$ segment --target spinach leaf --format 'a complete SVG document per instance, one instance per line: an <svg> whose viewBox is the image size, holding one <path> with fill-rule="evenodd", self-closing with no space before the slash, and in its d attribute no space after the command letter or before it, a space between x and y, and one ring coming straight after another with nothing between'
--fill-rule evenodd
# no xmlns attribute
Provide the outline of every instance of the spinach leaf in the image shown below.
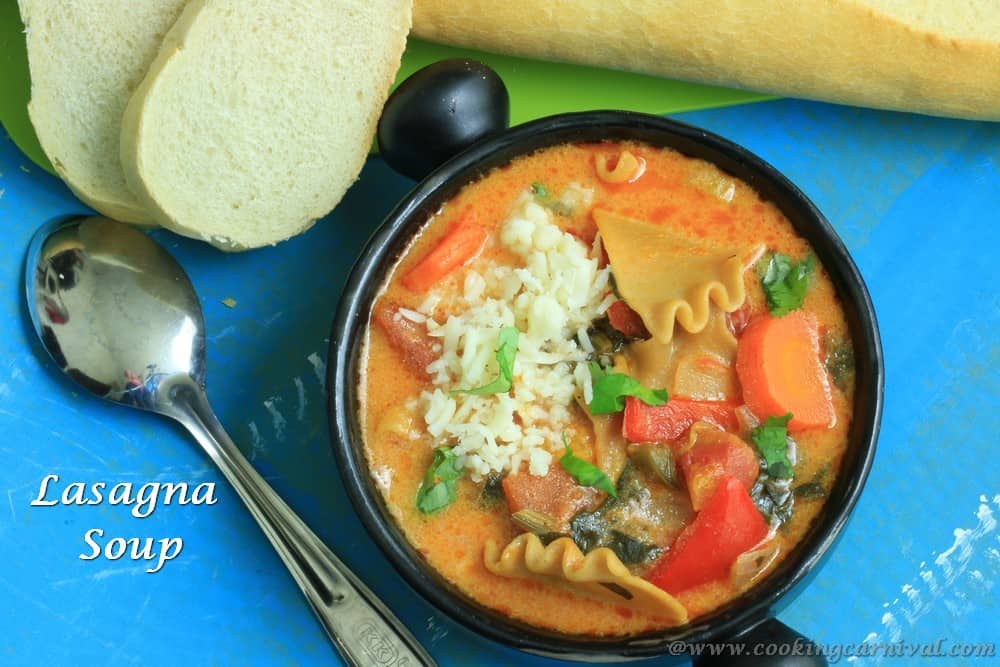
<svg viewBox="0 0 1000 667"><path fill-rule="evenodd" d="M793 471L791 463L787 455L787 425L793 415L789 413L781 417L768 417L764 424L754 429L751 433L751 437L765 459L768 475L773 478L785 479L793 477Z"/></svg>
<svg viewBox="0 0 1000 667"><path fill-rule="evenodd" d="M825 488L820 484L816 482L808 482L795 487L793 490L794 495L798 498L809 499L825 497L826 493Z"/></svg>
<svg viewBox="0 0 1000 667"><path fill-rule="evenodd" d="M612 527L610 523L604 515L598 512L579 514L571 520L571 537L584 554L598 547L610 548L625 565L645 563L657 557L662 550L656 546L633 537Z"/></svg>
<svg viewBox="0 0 1000 667"><path fill-rule="evenodd" d="M619 352L633 339L626 336L611 325L608 316L603 317L594 321L588 330L587 334L594 349L588 356L588 360L606 367L613 365L613 355Z"/></svg>
<svg viewBox="0 0 1000 667"><path fill-rule="evenodd" d="M610 530L610 540L604 545L613 550L624 564L641 564L655 559L662 553L662 549L654 544L647 543L616 530Z"/></svg>
<svg viewBox="0 0 1000 667"><path fill-rule="evenodd" d="M770 255L760 275L763 289L767 298L771 314L780 317L801 307L815 267L815 259L811 256L801 262L793 264L790 257L782 254L775 253Z"/></svg>
<svg viewBox="0 0 1000 667"><path fill-rule="evenodd" d="M444 508L457 498L456 488L458 479L462 476L463 472L457 462L457 457L449 447L436 449L432 462L427 471L416 496L416 506L421 513L429 514Z"/></svg>
<svg viewBox="0 0 1000 667"><path fill-rule="evenodd" d="M662 443L630 443L627 449L629 458L635 465L648 471L666 485L681 488L683 484L680 472L677 467L677 463L670 448Z"/></svg>
<svg viewBox="0 0 1000 667"><path fill-rule="evenodd" d="M630 565L646 563L656 559L662 552L662 548L626 533L628 522L623 520L621 510L626 508L630 503L641 500L645 487L630 465L626 465L618 484L616 496L609 496L601 506L592 512L581 512L570 521L571 537L584 554L596 548L603 547L610 548L624 564Z"/></svg>
<svg viewBox="0 0 1000 667"><path fill-rule="evenodd" d="M792 417L790 413L780 417L769 417L764 424L754 429L750 436L760 451L763 458L761 471L752 489L750 494L758 508L771 523L778 522L783 524L791 518L796 497L808 497L817 490L809 487L800 493L791 487L794 471L788 457L787 424ZM813 481L820 481L818 476Z"/></svg>
<svg viewBox="0 0 1000 667"><path fill-rule="evenodd" d="M588 406L592 415L611 414L622 411L625 407L625 396L632 396L650 405L657 406L664 405L669 398L666 390L657 390L646 388L638 381L625 374L605 371L598 363L590 362L589 367L593 385L593 397Z"/></svg>
<svg viewBox="0 0 1000 667"><path fill-rule="evenodd" d="M612 496L617 496L616 489L606 474L593 464L574 455L564 436L563 440L566 451L560 459L560 464L581 486L595 487L605 491Z"/></svg>
<svg viewBox="0 0 1000 667"><path fill-rule="evenodd" d="M794 497L806 499L821 498L827 495L826 487L828 483L829 469L829 465L823 465L814 475L812 479L808 482L801 484L793 489Z"/></svg>
<svg viewBox="0 0 1000 667"><path fill-rule="evenodd" d="M598 511L593 512L582 512L573 517L570 523L572 538L584 554L602 545L609 530L607 519Z"/></svg>
<svg viewBox="0 0 1000 667"><path fill-rule="evenodd" d="M776 522L782 524L791 518L794 506L795 495L790 489L791 479L770 478L767 472L763 471L758 477L753 486L750 493L752 499L761 513L772 523Z"/></svg>
<svg viewBox="0 0 1000 667"><path fill-rule="evenodd" d="M850 385L855 371L855 361L853 347L850 340L843 340L829 334L824 339L824 347L827 351L825 358L825 366L835 385L842 391L846 391Z"/></svg>
<svg viewBox="0 0 1000 667"><path fill-rule="evenodd" d="M519 332L516 327L503 327L498 331L496 358L499 369L499 376L491 382L478 388L454 390L450 393L462 393L476 395L484 395L499 394L509 392L512 386L513 374L513 367L518 346Z"/></svg>
<svg viewBox="0 0 1000 667"><path fill-rule="evenodd" d="M486 476L479 498L479 505L484 509L491 509L501 504L505 498L502 485L503 475L496 472L491 472Z"/></svg>

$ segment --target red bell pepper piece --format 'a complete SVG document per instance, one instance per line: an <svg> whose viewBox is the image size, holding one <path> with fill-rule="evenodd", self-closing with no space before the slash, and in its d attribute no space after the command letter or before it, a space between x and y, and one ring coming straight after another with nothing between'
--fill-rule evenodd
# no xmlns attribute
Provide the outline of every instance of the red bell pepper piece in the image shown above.
<svg viewBox="0 0 1000 667"><path fill-rule="evenodd" d="M727 477L720 484L710 500L678 537L671 549L652 569L646 577L650 582L673 595L698 585L728 577L732 566L738 556L758 544L768 534L768 526L741 482L734 477Z"/></svg>
<svg viewBox="0 0 1000 667"><path fill-rule="evenodd" d="M672 398L663 406L652 406L632 397L627 397L623 420L623 434L629 442L667 442L684 436L693 424L699 421L703 421L714 424L726 430L734 430L738 428L735 413L736 405L725 401L700 401L676 398Z"/></svg>
<svg viewBox="0 0 1000 667"><path fill-rule="evenodd" d="M728 477L735 477L748 491L752 488L759 474L760 469L758 459L753 449L736 435L708 427L697 431L698 436L693 445L678 456L678 466L682 470L694 510L701 510L710 500L722 481Z"/></svg>

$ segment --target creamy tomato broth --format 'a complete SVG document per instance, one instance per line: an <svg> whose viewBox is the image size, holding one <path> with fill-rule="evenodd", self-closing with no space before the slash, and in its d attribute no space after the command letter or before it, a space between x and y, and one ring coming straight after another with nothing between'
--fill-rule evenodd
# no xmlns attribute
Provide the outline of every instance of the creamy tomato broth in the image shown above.
<svg viewBox="0 0 1000 667"><path fill-rule="evenodd" d="M426 561L472 599L528 624L573 634L624 635L682 624L723 604L767 574L801 539L822 508L846 447L854 367L844 315L828 275L782 213L745 184L708 163L662 148L628 142L555 146L518 158L462 189L418 234L388 277L373 309L364 352L361 416L370 471L398 524Z"/></svg>

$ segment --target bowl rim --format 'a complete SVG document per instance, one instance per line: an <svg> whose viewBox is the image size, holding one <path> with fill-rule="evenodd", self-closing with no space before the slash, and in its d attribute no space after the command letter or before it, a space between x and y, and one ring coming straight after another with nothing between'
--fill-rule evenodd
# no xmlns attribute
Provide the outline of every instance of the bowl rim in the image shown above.
<svg viewBox="0 0 1000 667"><path fill-rule="evenodd" d="M739 635L771 615L773 607L813 570L839 537L860 495L873 462L882 413L884 385L884 361L875 310L862 276L838 234L809 198L773 166L745 148L706 130L664 117L626 111L606 110L560 114L525 123L477 144L445 163L413 188L389 214L365 244L345 284L332 327L327 365L328 412L333 452L346 492L368 533L407 583L438 609L480 635L530 653L565 659L614 660L677 654L675 643L695 644ZM665 147L712 162L755 188L762 197L775 203L812 247L834 283L851 331L856 363L854 414L849 441L836 482L816 522L777 569L743 594L714 611L683 626L632 636L592 637L553 632L509 618L470 599L420 558L390 515L368 471L357 416L358 353L364 341L369 308L379 292L384 276L411 238L439 208L464 186L518 156L561 143L629 139Z"/></svg>

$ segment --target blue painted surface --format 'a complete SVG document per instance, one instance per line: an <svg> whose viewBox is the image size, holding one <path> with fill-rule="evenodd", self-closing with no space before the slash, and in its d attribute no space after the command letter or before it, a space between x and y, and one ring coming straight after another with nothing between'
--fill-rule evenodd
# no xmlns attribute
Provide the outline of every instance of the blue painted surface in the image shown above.
<svg viewBox="0 0 1000 667"><path fill-rule="evenodd" d="M880 318L887 367L886 406L878 454L867 488L833 556L781 612L780 619L824 643L998 641L1000 634L995 592L1000 576L1000 466L997 461L1000 300L996 250L1000 243L1000 126L855 109L789 100L677 116L746 145L786 173L817 203L843 237L866 277ZM185 434L168 422L81 396L43 359L23 316L21 272L24 252L35 227L53 216L84 210L61 183L34 167L0 134L0 598L0 665L296 665L337 664L330 645L287 573L236 497ZM209 334L208 391L220 418L258 469L321 536L391 605L443 665L559 663L525 656L486 642L437 613L407 588L365 534L343 494L328 445L322 377L330 318L350 265L362 242L409 186L374 157L337 211L306 234L274 248L230 256L164 232L155 233L188 271L202 298ZM33 507L29 504L46 474L58 474L62 482L219 482L215 506L163 506L146 519L134 519L123 506ZM85 531L102 527L108 536L183 537L184 553L155 575L132 561L81 561ZM854 664L914 664L914 659L860 658ZM933 664L970 662L956 657Z"/></svg>

